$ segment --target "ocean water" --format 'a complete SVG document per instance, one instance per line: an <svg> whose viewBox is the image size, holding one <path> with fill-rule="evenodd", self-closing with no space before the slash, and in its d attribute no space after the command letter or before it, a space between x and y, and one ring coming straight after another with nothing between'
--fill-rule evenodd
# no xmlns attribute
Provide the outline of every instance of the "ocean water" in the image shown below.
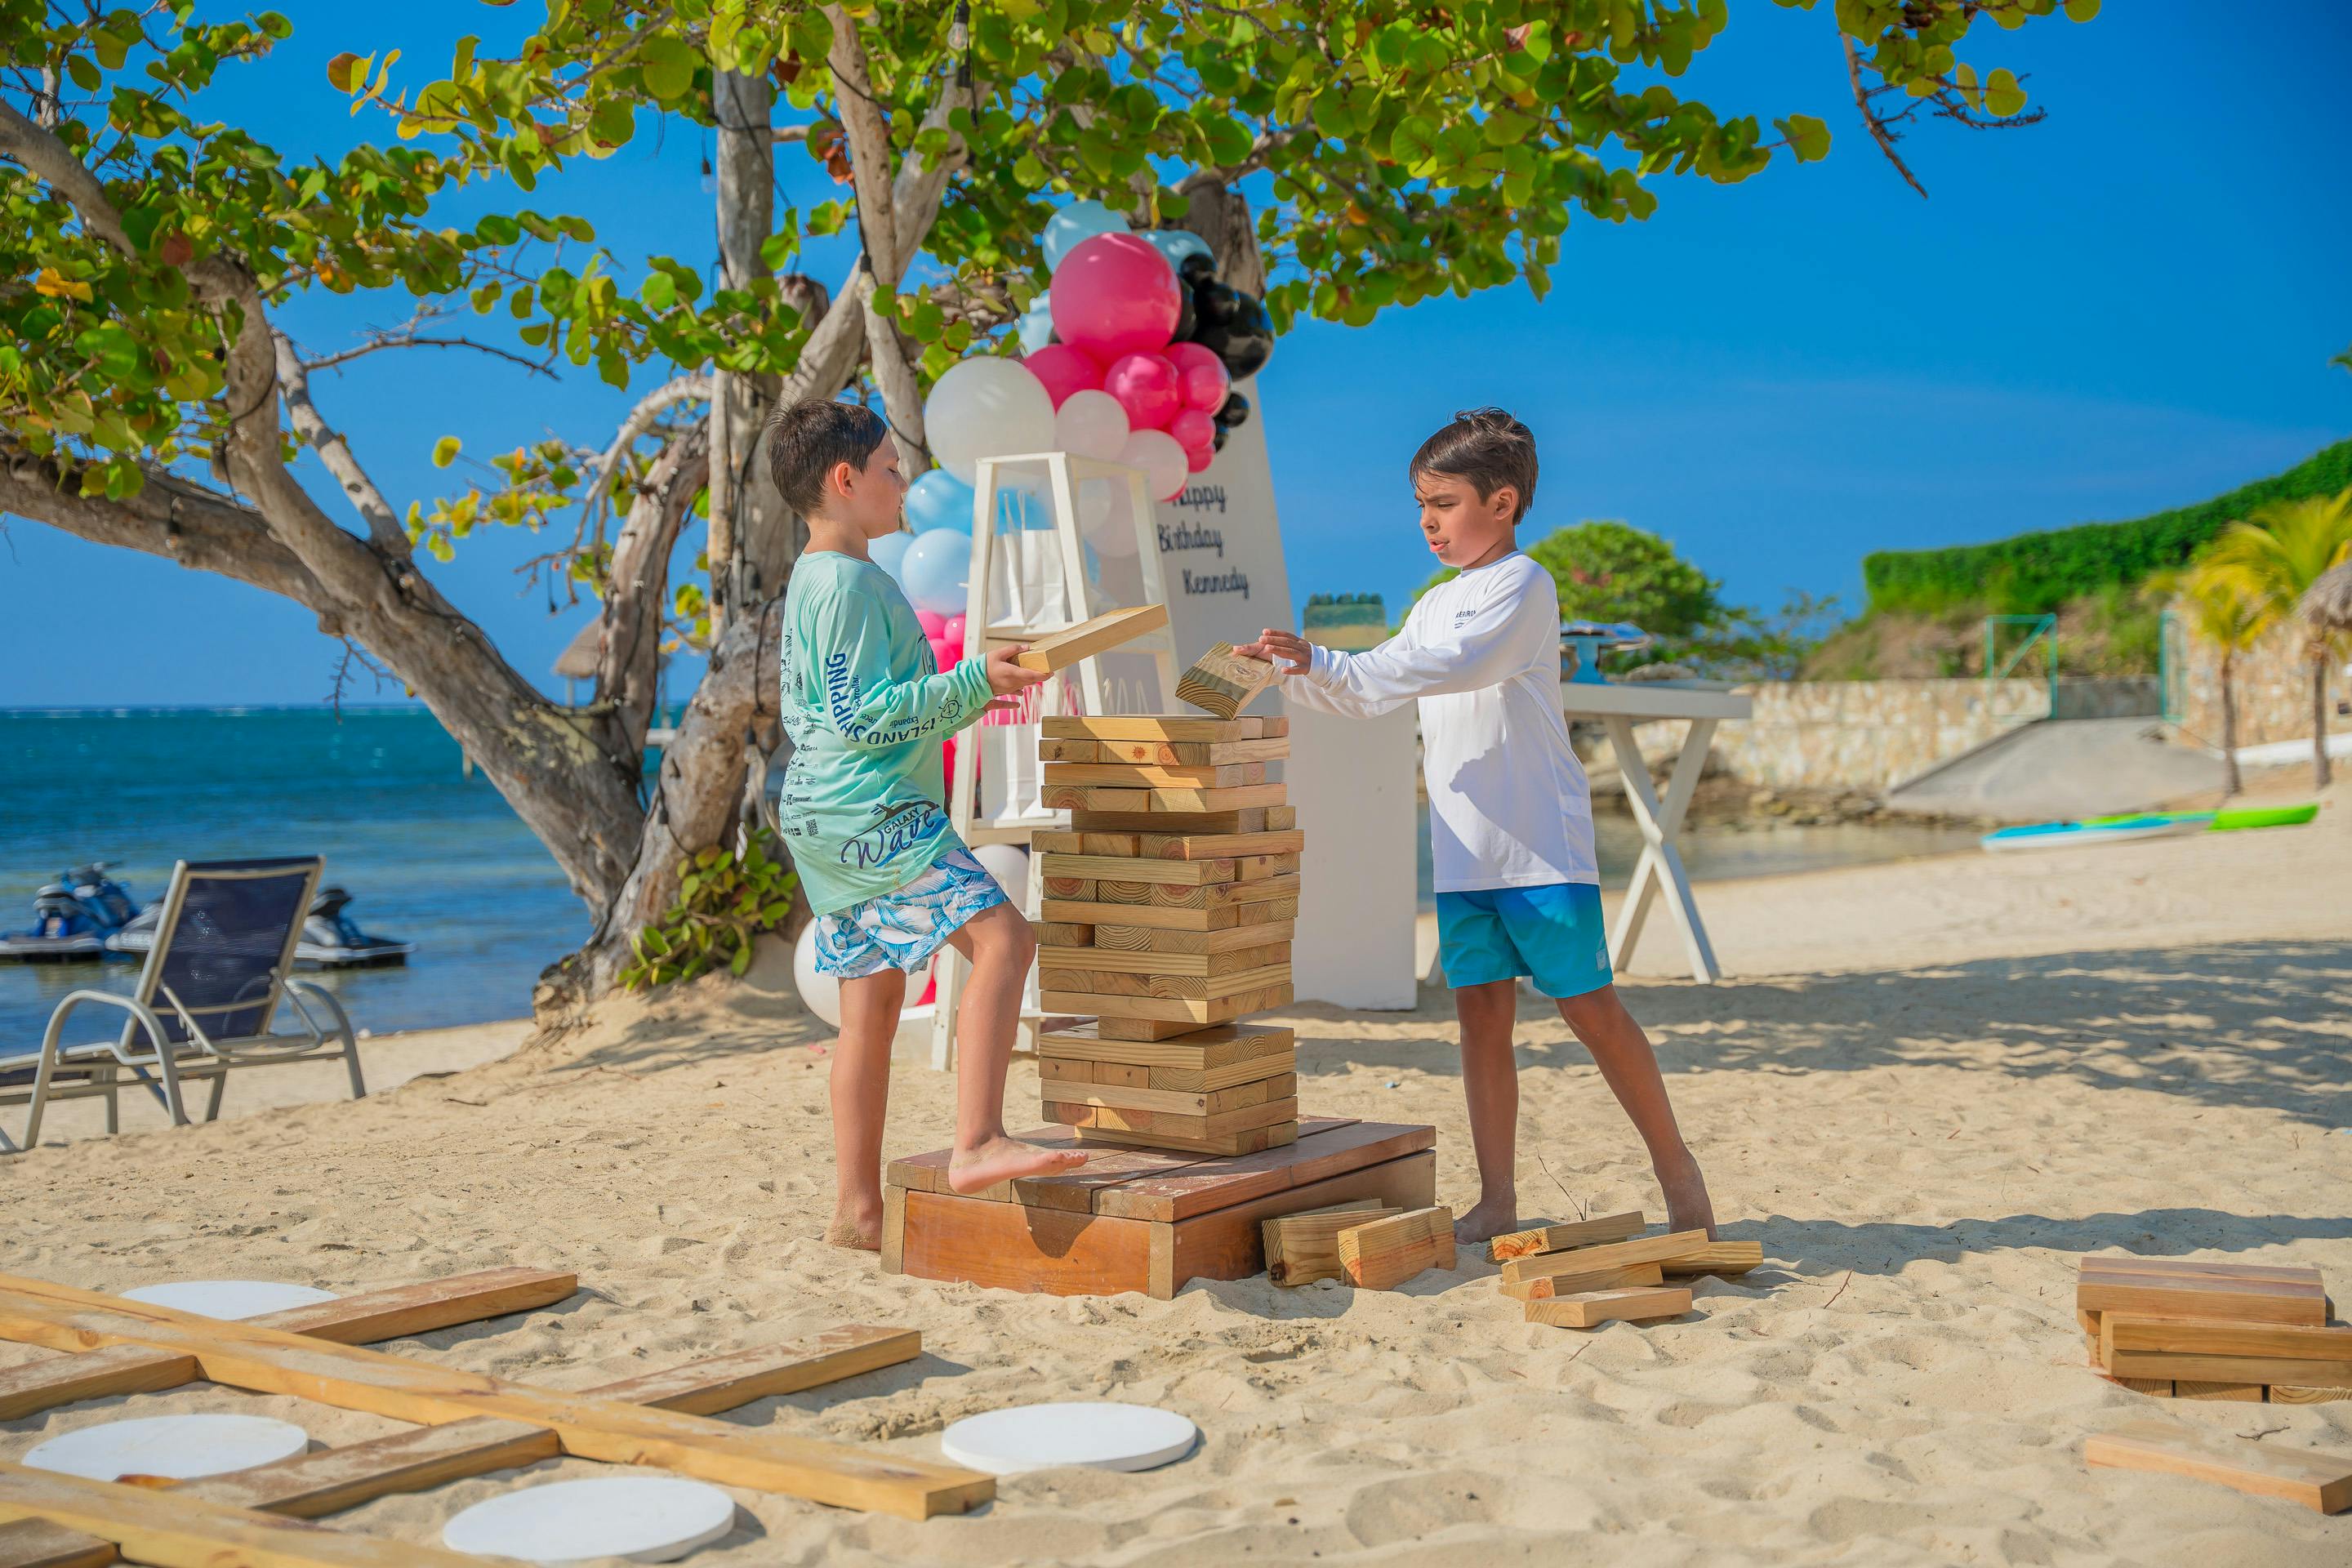
<svg viewBox="0 0 2352 1568"><path fill-rule="evenodd" d="M405 968L305 973L339 994L356 1026L380 1033L524 1016L538 973L583 941L592 922L545 851L483 777L463 773L459 749L422 708L291 709L0 710L0 931L29 925L33 892L70 865L105 859L142 905L162 895L174 860L321 853L327 880L354 894L350 911L365 931L421 944ZM1698 825L1681 842L1695 881L1793 871L1969 848L1973 835L1930 827L1785 827L1739 832ZM137 968L122 959L101 963L0 965L0 1051L33 1048L57 1000L77 987L130 990ZM1595 820L1603 884L1622 888L1641 848L1631 818L1605 812ZM1421 906L1433 907L1425 812L1421 829ZM102 1015L89 1014L95 1038L111 1031Z"/></svg>
<svg viewBox="0 0 2352 1568"><path fill-rule="evenodd" d="M465 775L459 748L421 707L302 709L0 710L0 931L29 925L34 891L70 865L104 859L142 906L162 896L175 860L320 853L325 881L354 895L349 911L364 931L420 943L407 968L304 973L336 992L357 1026L380 1032L524 1016L538 972L584 940L592 921L547 853L481 774ZM58 997L79 986L129 991L136 963L121 958L101 963L0 964L0 1050L33 1049ZM109 1016L89 1012L69 1026L96 1038L112 1032Z"/></svg>

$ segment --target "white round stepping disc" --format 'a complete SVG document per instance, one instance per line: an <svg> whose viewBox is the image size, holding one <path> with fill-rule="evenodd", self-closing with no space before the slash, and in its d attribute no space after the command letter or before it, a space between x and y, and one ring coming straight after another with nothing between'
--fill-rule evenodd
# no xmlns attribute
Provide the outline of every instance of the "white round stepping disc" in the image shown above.
<svg viewBox="0 0 2352 1568"><path fill-rule="evenodd" d="M1173 1461L1190 1452L1198 1436L1196 1425L1180 1415L1150 1406L1115 1402L1066 1402L1014 1406L957 1421L944 1430L941 1448L949 1461L1000 1476L1068 1465L1119 1471L1140 1471Z"/></svg>
<svg viewBox="0 0 2352 1568"><path fill-rule="evenodd" d="M42 1443L26 1454L22 1463L31 1468L110 1482L129 1474L189 1479L224 1474L289 1458L308 1451L309 1436L302 1428L282 1421L244 1415L193 1414L121 1420L89 1427Z"/></svg>
<svg viewBox="0 0 2352 1568"><path fill-rule="evenodd" d="M299 1285L248 1280L185 1280L137 1288L121 1292L122 1298L222 1320L240 1320L289 1309L336 1300L334 1293Z"/></svg>
<svg viewBox="0 0 2352 1568"><path fill-rule="evenodd" d="M492 1499L463 1510L446 1524L442 1542L451 1550L559 1566L621 1556L638 1563L668 1563L726 1535L733 1526L735 1502L724 1490L698 1481L657 1477L614 1477L548 1483Z"/></svg>

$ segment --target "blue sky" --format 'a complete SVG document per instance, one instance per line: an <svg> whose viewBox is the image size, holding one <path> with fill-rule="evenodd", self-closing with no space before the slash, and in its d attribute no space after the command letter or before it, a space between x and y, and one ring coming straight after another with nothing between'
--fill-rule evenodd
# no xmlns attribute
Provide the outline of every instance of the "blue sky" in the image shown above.
<svg viewBox="0 0 2352 1568"><path fill-rule="evenodd" d="M1932 199L1916 197L1869 146L1855 120L1826 5L1811 14L1741 0L1731 28L1679 85L1724 111L1819 114L1837 138L1827 163L1777 166L1739 186L1663 181L1659 213L1645 225L1572 224L1546 302L1516 287L1389 314L1361 331L1308 323L1284 339L1260 384L1294 592L1381 592L1399 608L1433 565L1414 530L1403 461L1455 407L1499 402L1538 431L1545 466L1532 529L1615 516L1668 537L1741 602L1773 607L1790 587L1860 602L1860 557L1870 550L1983 539L2192 501L2283 467L2352 430L2352 376L2325 362L2352 341L2352 220L2337 166L2352 129L2339 69L2352 55L2352 10L2336 0L2280 0L2257 26L2225 26L2189 0L2110 4L2096 23L1981 31L1968 56L2021 70L2049 120L2027 131L1982 135L1928 121L1903 145ZM337 658L303 610L250 589L15 521L0 545L0 705L311 702L326 696ZM629 398L581 372L551 384L476 355L420 351L376 355L318 384L319 399L399 505L446 487L426 454L445 431L483 456L551 433L601 445ZM299 33L268 62L228 74L212 103L292 155L339 150L364 132L323 79L330 55L400 46L418 81L470 30L492 51L538 11L436 0L396 9L280 2ZM677 123L603 163L582 165L527 201L590 217L626 274L649 252L704 265L714 252L699 131ZM534 679L588 616L523 587L512 568L548 540L477 537L436 578ZM324 350L405 313L390 300L303 302L286 318L308 346ZM787 190L811 200L832 193L804 158L785 150ZM831 284L844 258L815 249L807 266ZM465 222L484 200L470 192L446 213Z"/></svg>

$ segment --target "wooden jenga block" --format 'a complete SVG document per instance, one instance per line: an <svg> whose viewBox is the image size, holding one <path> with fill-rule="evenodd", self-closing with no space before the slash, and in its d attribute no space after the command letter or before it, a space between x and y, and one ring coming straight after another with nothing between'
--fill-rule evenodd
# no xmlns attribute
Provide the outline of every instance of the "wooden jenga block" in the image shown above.
<svg viewBox="0 0 2352 1568"><path fill-rule="evenodd" d="M1165 604L1153 604L1111 611L1032 641L1014 659L1024 668L1051 673L1068 667L1168 626L1168 612Z"/></svg>
<svg viewBox="0 0 2352 1568"><path fill-rule="evenodd" d="M1124 1000L1152 998L1214 1000L1234 995L1254 994L1274 985L1288 986L1291 972L1287 961L1222 975L1138 974L1114 971L1042 969L1038 972L1041 990L1065 995L1087 994L1097 997Z"/></svg>
<svg viewBox="0 0 2352 1568"><path fill-rule="evenodd" d="M1254 1082L1263 1082L1286 1076L1295 1076L1296 1053L1286 1050L1262 1057L1246 1058L1207 1069L1154 1067L1147 1069L1149 1086L1157 1089L1212 1090ZM1268 1099L1276 1097L1269 1089Z"/></svg>
<svg viewBox="0 0 2352 1568"><path fill-rule="evenodd" d="M1150 1068L1143 1067L1097 1059L1092 1063L1092 1082L1097 1085L1116 1088L1139 1089L1150 1087Z"/></svg>
<svg viewBox="0 0 2352 1568"><path fill-rule="evenodd" d="M1137 740L1218 743L1278 738L1287 733L1287 720L1270 716L1217 720L1187 713L1125 715L1048 715L1039 719L1041 737L1055 739Z"/></svg>
<svg viewBox="0 0 2352 1568"><path fill-rule="evenodd" d="M2122 1468L2179 1475L2218 1483L2251 1494L2284 1499L2325 1513L2339 1512L2352 1506L2352 1457L2204 1433L2168 1422L2140 1421L2090 1437L2084 1454L2091 1466Z"/></svg>
<svg viewBox="0 0 2352 1568"><path fill-rule="evenodd" d="M1076 1015L1094 1014L1099 1018L1122 1018L1200 1025L1223 1022L1267 1008L1288 1005L1292 998L1291 985L1284 984L1249 992L1205 999L1122 996L1087 993L1042 992L1042 1006L1049 1012Z"/></svg>
<svg viewBox="0 0 2352 1568"><path fill-rule="evenodd" d="M1190 1020L1148 1019L1097 1016L1094 1026L1105 1039L1138 1043L1166 1041L1190 1033L1199 1028L1200 1025ZM1094 1010L1088 1007L1072 1010L1082 1013Z"/></svg>
<svg viewBox="0 0 2352 1568"><path fill-rule="evenodd" d="M1266 808L1263 829L1267 831L1285 832L1296 830L1297 826L1296 808L1288 805Z"/></svg>
<svg viewBox="0 0 2352 1568"><path fill-rule="evenodd" d="M1060 740L1045 739L1039 742L1039 756L1041 761L1051 763L1092 763L1099 758L1098 742L1086 740Z"/></svg>
<svg viewBox="0 0 2352 1568"><path fill-rule="evenodd" d="M1285 805L1286 786L1281 784L1261 784L1232 787L1197 788L1152 788L1142 793L1149 797L1142 808L1152 814L1200 814L1235 810L1273 808ZM1120 802L1089 803L1088 809L1128 810L1136 808L1131 804ZM1130 791L1114 791L1118 794L1135 793Z"/></svg>
<svg viewBox="0 0 2352 1568"><path fill-rule="evenodd" d="M1154 884L1138 880L1120 880L1102 879L1091 884L1096 889L1093 897L1098 902L1108 905L1146 905L1153 902Z"/></svg>
<svg viewBox="0 0 2352 1568"><path fill-rule="evenodd" d="M2173 1396L2187 1400L2240 1403L2264 1403L2265 1385L2258 1384L2212 1383L2175 1380L2172 1386Z"/></svg>
<svg viewBox="0 0 2352 1568"><path fill-rule="evenodd" d="M1358 1199L1265 1220L1261 1226L1269 1279L1276 1285L1297 1287L1320 1279L1344 1278L1337 1246L1338 1232L1343 1228L1403 1214L1402 1208L1386 1207L1374 1199Z"/></svg>
<svg viewBox="0 0 2352 1568"><path fill-rule="evenodd" d="M1301 886L1297 873L1246 881L1214 882L1191 886L1156 882L1150 885L1142 901L1161 908L1212 910L1298 897ZM1205 864L1230 866L1231 862L1152 862L1168 865Z"/></svg>
<svg viewBox="0 0 2352 1568"><path fill-rule="evenodd" d="M1237 655L1230 644L1220 642L1213 646L1179 677L1176 694L1181 700L1229 720L1278 678L1276 664Z"/></svg>
<svg viewBox="0 0 2352 1568"><path fill-rule="evenodd" d="M1160 1133L1080 1127L1072 1130L1080 1143L1223 1155L1254 1154L1297 1142L1299 1130L1296 1121L1213 1137L1192 1138L1163 1135Z"/></svg>
<svg viewBox="0 0 2352 1568"><path fill-rule="evenodd" d="M1039 797L1048 808L1094 812L1148 813L1152 807L1151 791L1136 788L1089 787L1062 784L1043 786Z"/></svg>
<svg viewBox="0 0 2352 1568"><path fill-rule="evenodd" d="M1163 834L1137 835L1139 848L1133 852L1152 858L1177 860L1209 860L1250 856L1296 855L1304 849L1304 833L1296 830L1281 833L1177 835Z"/></svg>
<svg viewBox="0 0 2352 1568"><path fill-rule="evenodd" d="M1098 885L1095 879L1075 877L1045 877L1042 883L1045 899L1086 902L1096 900L1098 896Z"/></svg>
<svg viewBox="0 0 2352 1568"><path fill-rule="evenodd" d="M1187 742L1144 740L1108 740L1093 742L1097 750L1095 758L1068 760L1179 767L1218 766L1238 763L1280 762L1287 759L1289 752L1286 738L1233 742Z"/></svg>
<svg viewBox="0 0 2352 1568"><path fill-rule="evenodd" d="M1093 947L1040 947L1038 960L1040 972L1086 970L1146 974L1218 976L1290 961L1290 944L1280 942L1259 947L1209 953L1160 952L1150 951L1128 952ZM1265 928L1235 928L1258 931Z"/></svg>
<svg viewBox="0 0 2352 1568"><path fill-rule="evenodd" d="M1047 921L1139 926L1167 930L1205 931L1296 921L1297 898L1295 890L1263 900L1206 909L1167 908L1148 903L1118 903L1092 899L1061 899L1049 892L1041 907L1041 916ZM1148 889L1150 884L1132 885Z"/></svg>
<svg viewBox="0 0 2352 1568"><path fill-rule="evenodd" d="M1072 827L1083 833L1102 832L1135 833L1140 835L1189 837L1256 834L1266 830L1272 813L1291 812L1291 826L1295 829L1295 810L1287 807L1256 807L1249 809L1189 813L1155 812L1147 810L1073 810Z"/></svg>
<svg viewBox="0 0 2352 1568"><path fill-rule="evenodd" d="M2286 1405L2310 1405L2352 1400L2352 1387L2326 1387L2273 1384L2269 1388L2269 1403Z"/></svg>
<svg viewBox="0 0 2352 1568"><path fill-rule="evenodd" d="M1549 1277L1639 1263L1659 1263L1701 1251L1710 1244L1704 1230L1693 1230L1515 1258L1502 1264L1502 1278L1508 1283L1522 1283Z"/></svg>
<svg viewBox="0 0 2352 1568"><path fill-rule="evenodd" d="M1093 1083L1096 1063L1087 1059L1041 1057L1037 1065L1041 1082L1083 1085Z"/></svg>
<svg viewBox="0 0 2352 1568"><path fill-rule="evenodd" d="M1288 944L1295 939L1295 921L1280 921L1210 931L1174 931L1118 923L1086 928L1093 933L1089 945L1097 952L1171 954L1216 954L1271 944Z"/></svg>
<svg viewBox="0 0 2352 1568"><path fill-rule="evenodd" d="M1344 1277L1358 1289L1390 1289L1432 1268L1452 1269L1457 1262L1451 1208L1437 1205L1339 1230L1336 1241Z"/></svg>
<svg viewBox="0 0 2352 1568"><path fill-rule="evenodd" d="M1612 1321L1644 1321L1682 1315L1692 1310L1692 1292L1687 1287L1654 1287L1601 1290L1527 1301L1523 1309L1525 1321L1562 1327L1594 1328Z"/></svg>
<svg viewBox="0 0 2352 1568"><path fill-rule="evenodd" d="M1082 1025L1069 1029L1041 1032L1037 1047L1040 1058L1064 1057L1160 1068L1207 1071L1236 1064L1293 1055L1297 1043L1294 1030L1243 1024L1193 1028L1178 1037L1153 1041L1123 1039L1103 1034L1097 1025Z"/></svg>
<svg viewBox="0 0 2352 1568"><path fill-rule="evenodd" d="M1100 1130L1144 1132L1164 1137L1214 1138L1297 1120L1297 1104L1294 1099L1265 1103L1213 1115L1189 1115L1156 1110L1127 1110L1097 1105L1045 1101L1043 1112L1048 1121Z"/></svg>
<svg viewBox="0 0 2352 1568"><path fill-rule="evenodd" d="M2097 1255L2081 1258L2075 1305L2079 1310L2102 1314L2112 1311L2154 1316L2318 1327L2327 1323L2327 1298L2317 1268L2226 1264Z"/></svg>
<svg viewBox="0 0 2352 1568"><path fill-rule="evenodd" d="M1731 1279L1762 1266L1762 1247L1759 1240L1715 1241L1697 1252L1665 1260L1663 1267L1669 1277L1709 1275Z"/></svg>
<svg viewBox="0 0 2352 1568"><path fill-rule="evenodd" d="M1050 1105L1149 1112L1214 1119L1229 1113L1266 1107L1288 1099L1295 1104L1296 1080L1291 1074L1211 1091L1168 1090L1101 1081L1081 1084L1058 1079L1050 1084L1044 1097ZM1126 1069L1148 1076L1147 1069Z"/></svg>
<svg viewBox="0 0 2352 1568"><path fill-rule="evenodd" d="M1096 941L1096 928L1090 924L1061 921L1032 921L1033 935L1040 947L1091 948Z"/></svg>
<svg viewBox="0 0 2352 1568"><path fill-rule="evenodd" d="M1272 854L1237 858L1233 862L1235 881L1257 881L1281 877L1294 877L1298 873L1300 858L1297 854Z"/></svg>
<svg viewBox="0 0 2352 1568"><path fill-rule="evenodd" d="M1049 853L1043 856L1042 871L1045 877L1112 879L1127 882L1150 882L1193 886L1235 880L1236 863L1231 859L1166 859L1155 858Z"/></svg>
<svg viewBox="0 0 2352 1568"><path fill-rule="evenodd" d="M1573 1222L1535 1226L1494 1237L1486 1243L1490 1258L1496 1262L1629 1238L1639 1234L1646 1223L1640 1210Z"/></svg>
<svg viewBox="0 0 2352 1568"><path fill-rule="evenodd" d="M1659 1286L1664 1282L1659 1265L1653 1263L1603 1268L1520 1282L1498 1281L1498 1291L1506 1297L1525 1301L1593 1291L1641 1286Z"/></svg>
<svg viewBox="0 0 2352 1568"><path fill-rule="evenodd" d="M1265 763L1258 763L1195 766L1164 766L1154 763L1048 763L1044 766L1042 782L1046 785L1064 784L1086 786L1160 789L1204 789L1261 784L1265 781Z"/></svg>

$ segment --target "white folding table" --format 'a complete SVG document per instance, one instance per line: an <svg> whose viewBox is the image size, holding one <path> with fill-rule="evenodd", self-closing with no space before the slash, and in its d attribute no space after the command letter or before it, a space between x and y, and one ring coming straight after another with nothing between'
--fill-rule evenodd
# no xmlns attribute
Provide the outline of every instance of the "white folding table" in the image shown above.
<svg viewBox="0 0 2352 1568"><path fill-rule="evenodd" d="M1662 889L1667 895L1669 914L1681 935L1692 976L1708 984L1721 978L1675 840L1705 766L1713 733L1721 721L1748 719L1753 706L1748 696L1713 686L1676 682L1607 683L1561 682L1563 710L1570 720L1598 719L1604 724L1644 845L1610 940L1612 967L1622 973L1633 953L1651 905ZM1690 722L1662 799L1654 788L1633 731L1637 721L1685 719Z"/></svg>

